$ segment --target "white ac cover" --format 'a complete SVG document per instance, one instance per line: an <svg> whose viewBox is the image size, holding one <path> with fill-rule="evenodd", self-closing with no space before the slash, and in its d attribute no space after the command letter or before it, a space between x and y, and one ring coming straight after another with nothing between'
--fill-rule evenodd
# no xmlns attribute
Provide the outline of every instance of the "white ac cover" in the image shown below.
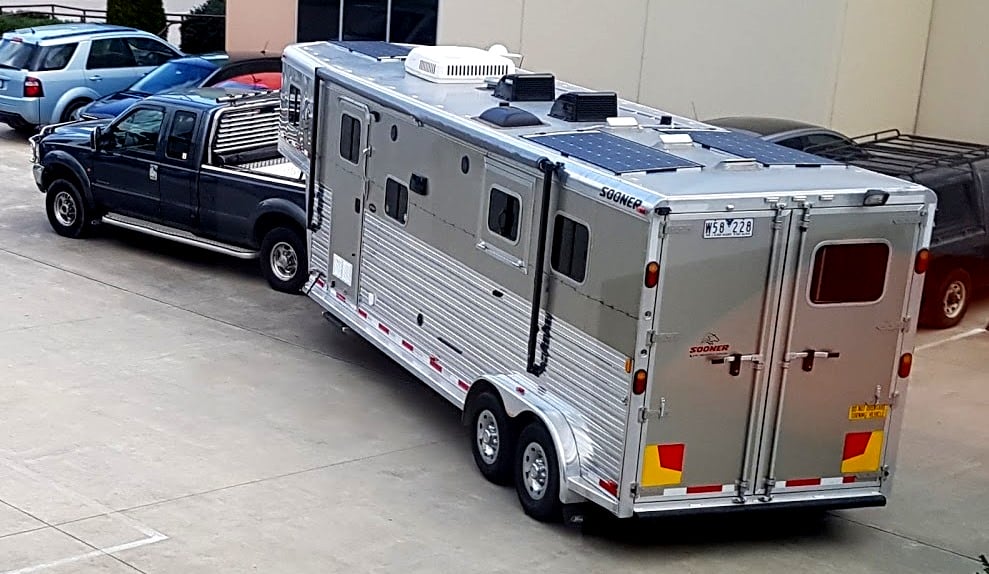
<svg viewBox="0 0 989 574"><path fill-rule="evenodd" d="M477 48L456 46L421 46L413 49L405 60L406 72L431 82L440 83L480 83L489 78L500 78L505 75L514 73L516 69L514 62L507 57Z"/></svg>

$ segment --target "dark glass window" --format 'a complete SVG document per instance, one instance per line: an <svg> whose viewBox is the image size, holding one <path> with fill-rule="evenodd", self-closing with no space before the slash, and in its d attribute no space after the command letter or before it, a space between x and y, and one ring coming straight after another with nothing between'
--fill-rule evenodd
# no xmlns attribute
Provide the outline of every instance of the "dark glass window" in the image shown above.
<svg viewBox="0 0 989 574"><path fill-rule="evenodd" d="M361 121L347 114L343 114L341 121L340 154L342 157L351 163L358 164L360 160L361 128Z"/></svg>
<svg viewBox="0 0 989 574"><path fill-rule="evenodd" d="M77 44L73 43L45 48L40 59L37 69L41 71L63 70L68 64L76 50Z"/></svg>
<svg viewBox="0 0 989 574"><path fill-rule="evenodd" d="M194 112L178 111L173 118L169 136L167 141L166 152L167 157L182 161L186 161L191 150L194 130L196 124L197 116Z"/></svg>
<svg viewBox="0 0 989 574"><path fill-rule="evenodd" d="M387 0L345 0L343 18L343 40L350 41L382 41L386 40L386 35L388 15Z"/></svg>
<svg viewBox="0 0 989 574"><path fill-rule="evenodd" d="M554 227L554 232L551 257L551 265L554 270L580 283L585 279L589 245L589 231L586 226L571 219L561 214L555 216Z"/></svg>
<svg viewBox="0 0 989 574"><path fill-rule="evenodd" d="M155 108L142 108L132 112L112 129L113 140L117 149L154 154L157 150L158 140L164 118L163 110Z"/></svg>
<svg viewBox="0 0 989 574"><path fill-rule="evenodd" d="M436 44L438 0L391 0L391 13L388 9L389 0L310 0L298 0L297 40L301 42L326 40L371 41L387 41L403 43ZM340 35L341 26L343 31L342 39Z"/></svg>
<svg viewBox="0 0 989 574"><path fill-rule="evenodd" d="M301 114L301 90L294 84L289 87L288 112L288 123L298 126Z"/></svg>
<svg viewBox="0 0 989 574"><path fill-rule="evenodd" d="M970 176L947 183L932 185L938 198L938 202L935 214L935 228L934 235L939 239L944 236L945 231L957 231L980 226L980 210L978 194L974 181Z"/></svg>
<svg viewBox="0 0 989 574"><path fill-rule="evenodd" d="M812 303L819 304L865 303L877 301L883 296L890 252L889 246L885 243L828 244L817 250L812 273L810 296Z"/></svg>
<svg viewBox="0 0 989 574"><path fill-rule="evenodd" d="M518 240L521 211L521 204L518 198L496 188L492 188L490 194L487 223L490 231L505 238L513 243Z"/></svg>
<svg viewBox="0 0 989 574"><path fill-rule="evenodd" d="M90 51L87 62L87 69L105 69L131 67L136 67L137 63L125 39L119 38L112 39L95 40L91 42Z"/></svg>
<svg viewBox="0 0 989 574"><path fill-rule="evenodd" d="M390 42L432 45L436 43L438 0L392 0L390 35Z"/></svg>
<svg viewBox="0 0 989 574"><path fill-rule="evenodd" d="M386 182L385 197L385 211L387 215L404 225L407 220L409 190L405 185L389 177Z"/></svg>
<svg viewBox="0 0 989 574"><path fill-rule="evenodd" d="M339 40L340 0L299 0L298 7L298 26L297 33L299 42L331 40Z"/></svg>
<svg viewBox="0 0 989 574"><path fill-rule="evenodd" d="M136 37L126 39L137 65L142 67L149 66L159 66L178 56L173 50L163 43L152 39Z"/></svg>

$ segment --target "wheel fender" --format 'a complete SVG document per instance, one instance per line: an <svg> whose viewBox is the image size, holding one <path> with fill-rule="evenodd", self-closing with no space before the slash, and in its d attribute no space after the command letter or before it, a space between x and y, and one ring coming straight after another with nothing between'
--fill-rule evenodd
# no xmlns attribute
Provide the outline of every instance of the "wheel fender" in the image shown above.
<svg viewBox="0 0 989 574"><path fill-rule="evenodd" d="M288 199L280 198L271 198L261 201L251 218L249 228L256 231L257 222L263 217L270 214L276 214L283 215L291 219L302 230L306 230L306 218L305 211L300 207Z"/></svg>
<svg viewBox="0 0 989 574"><path fill-rule="evenodd" d="M570 478L580 477L580 468L579 453L572 427L560 411L543 398L536 395L531 383L526 377L519 375L492 375L481 378L493 386L499 394L508 416L513 419L524 413L531 413L543 422L553 439L558 457L561 502L567 504L585 502L585 498L574 492L568 487Z"/></svg>
<svg viewBox="0 0 989 574"><path fill-rule="evenodd" d="M76 87L64 93L59 99L53 109L48 123L53 124L60 123L62 114L73 101L80 99L86 99L94 101L102 96L88 87Z"/></svg>
<svg viewBox="0 0 989 574"><path fill-rule="evenodd" d="M58 167L68 169L76 178L80 185L80 190L90 207L95 206L95 200L92 193L89 178L84 168L76 158L62 150L54 150L45 155L41 162L45 171Z"/></svg>

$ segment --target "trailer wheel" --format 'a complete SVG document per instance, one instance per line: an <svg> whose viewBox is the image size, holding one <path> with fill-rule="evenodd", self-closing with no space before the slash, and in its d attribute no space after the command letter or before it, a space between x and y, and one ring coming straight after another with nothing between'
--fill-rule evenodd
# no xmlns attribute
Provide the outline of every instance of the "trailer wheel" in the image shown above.
<svg viewBox="0 0 989 574"><path fill-rule="evenodd" d="M925 326L940 329L954 327L964 318L971 298L972 282L970 274L965 269L957 268L942 277L935 283L935 288L926 293L924 299L924 306L921 323Z"/></svg>
<svg viewBox="0 0 989 574"><path fill-rule="evenodd" d="M511 484L514 449L514 440L510 421L497 397L489 391L484 391L473 399L469 407L468 426L471 449L475 463L483 476L492 483L500 485Z"/></svg>
<svg viewBox="0 0 989 574"><path fill-rule="evenodd" d="M87 211L83 198L76 185L65 179L56 179L49 184L46 190L46 211L49 222L54 231L61 236L72 238L79 238L84 237L90 228Z"/></svg>
<svg viewBox="0 0 989 574"><path fill-rule="evenodd" d="M515 486L521 506L527 515L541 522L557 522L562 516L562 504L560 500L560 487L557 454L552 438L542 422L532 422L524 428L519 436L515 463Z"/></svg>
<svg viewBox="0 0 989 574"><path fill-rule="evenodd" d="M288 293L298 293L305 282L308 274L308 264L305 243L298 233L286 227L276 227L263 236L260 255L262 272L271 287L276 290Z"/></svg>

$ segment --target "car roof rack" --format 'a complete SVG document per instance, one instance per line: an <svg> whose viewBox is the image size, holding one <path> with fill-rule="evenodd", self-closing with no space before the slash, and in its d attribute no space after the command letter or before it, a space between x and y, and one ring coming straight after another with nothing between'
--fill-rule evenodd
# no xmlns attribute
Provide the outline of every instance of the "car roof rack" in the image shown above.
<svg viewBox="0 0 989 574"><path fill-rule="evenodd" d="M856 166L889 175L910 178L921 173L940 168L957 168L982 160L989 159L989 145L901 133L898 129L890 129L853 138L851 143L825 144L808 148L807 152L845 162Z"/></svg>

